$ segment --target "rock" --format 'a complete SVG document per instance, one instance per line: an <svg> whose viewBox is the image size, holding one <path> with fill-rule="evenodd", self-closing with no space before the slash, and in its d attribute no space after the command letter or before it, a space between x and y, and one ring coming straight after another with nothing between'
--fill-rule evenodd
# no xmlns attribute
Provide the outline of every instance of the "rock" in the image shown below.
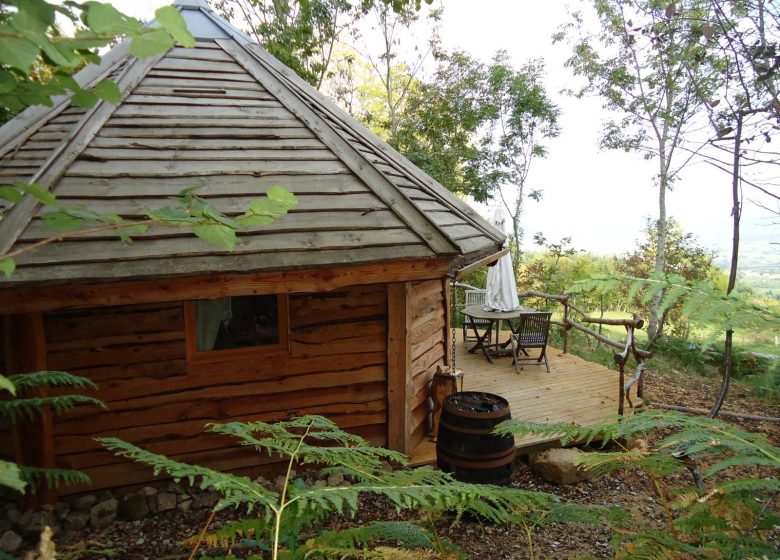
<svg viewBox="0 0 780 560"><path fill-rule="evenodd" d="M156 495L159 491L155 488L146 486L148 487L144 487L141 491L144 495L148 497Z"/></svg>
<svg viewBox="0 0 780 560"><path fill-rule="evenodd" d="M387 461L382 460L384 461L381 461L381 470L386 473L392 473L394 470L392 465Z"/></svg>
<svg viewBox="0 0 780 560"><path fill-rule="evenodd" d="M343 485L345 481L343 474L339 473L331 473L327 479L327 485L331 487L338 487Z"/></svg>
<svg viewBox="0 0 780 560"><path fill-rule="evenodd" d="M7 553L12 554L16 552L20 547L23 541L22 537L13 531L7 530L0 538L0 550Z"/></svg>
<svg viewBox="0 0 780 560"><path fill-rule="evenodd" d="M4 518L0 518L0 535L1 535L7 531L12 529L14 525L9 519Z"/></svg>
<svg viewBox="0 0 780 560"><path fill-rule="evenodd" d="M177 502L177 497L175 493L169 492L163 492L157 494L151 498L151 510L156 513L172 510L176 508Z"/></svg>
<svg viewBox="0 0 780 560"><path fill-rule="evenodd" d="M195 509L208 508L212 508L217 503L219 499L219 495L215 492L204 492L193 496L193 502L192 507Z"/></svg>
<svg viewBox="0 0 780 560"><path fill-rule="evenodd" d="M131 521L142 519L148 514L150 510L147 501L147 496L142 492L126 495L120 503L118 509L118 515L120 519Z"/></svg>
<svg viewBox="0 0 780 560"><path fill-rule="evenodd" d="M77 497L72 503L73 508L79 510L88 510L92 508L97 502L97 496L92 494L88 494Z"/></svg>
<svg viewBox="0 0 780 560"><path fill-rule="evenodd" d="M90 514L83 511L71 511L64 520L64 528L71 531L78 531L84 528L90 522Z"/></svg>
<svg viewBox="0 0 780 560"><path fill-rule="evenodd" d="M631 450L637 450L644 453L648 452L650 447L648 441L645 437L641 436L633 436L625 438L625 445L626 449Z"/></svg>
<svg viewBox="0 0 780 560"><path fill-rule="evenodd" d="M90 524L94 531L98 531L102 530L114 523L117 517L118 501L112 498L101 502L97 504L90 509Z"/></svg>
<svg viewBox="0 0 780 560"><path fill-rule="evenodd" d="M55 514L53 511L43 511L35 512L28 516L25 514L24 519L25 523L20 523L19 527L22 532L29 535L38 535L47 526L51 527L53 533L59 532L59 524Z"/></svg>
<svg viewBox="0 0 780 560"><path fill-rule="evenodd" d="M109 500L114 499L114 496L110 490L104 490L98 497L98 502L104 502Z"/></svg>
<svg viewBox="0 0 780 560"><path fill-rule="evenodd" d="M575 448L557 448L529 455L529 466L546 480L559 485L576 483L592 478L596 473L579 468L578 460L583 451Z"/></svg>
<svg viewBox="0 0 780 560"><path fill-rule="evenodd" d="M54 511L58 519L62 521L66 518L70 510L70 506L66 503L60 502L56 502L54 505Z"/></svg>
<svg viewBox="0 0 780 560"><path fill-rule="evenodd" d="M181 501L177 506L178 511L183 512L181 513L186 513L190 511L192 507L193 501L194 500L190 499L185 501Z"/></svg>
<svg viewBox="0 0 780 560"><path fill-rule="evenodd" d="M182 493L184 494L178 494L177 497L177 501L180 505L183 502L187 501L191 501L192 497L188 494L186 493Z"/></svg>
<svg viewBox="0 0 780 560"><path fill-rule="evenodd" d="M274 485L274 490L281 493L284 487L286 481L286 477L283 475L278 475L275 480Z"/></svg>
<svg viewBox="0 0 780 560"><path fill-rule="evenodd" d="M318 480L314 482L314 487L326 487L327 485L327 481L323 480Z"/></svg>
<svg viewBox="0 0 780 560"><path fill-rule="evenodd" d="M177 494L184 494L185 492L184 488L179 484L171 481L167 483L165 487L165 491Z"/></svg>
<svg viewBox="0 0 780 560"><path fill-rule="evenodd" d="M22 513L12 504L9 504L5 511L7 519L14 523L18 523L22 517Z"/></svg>

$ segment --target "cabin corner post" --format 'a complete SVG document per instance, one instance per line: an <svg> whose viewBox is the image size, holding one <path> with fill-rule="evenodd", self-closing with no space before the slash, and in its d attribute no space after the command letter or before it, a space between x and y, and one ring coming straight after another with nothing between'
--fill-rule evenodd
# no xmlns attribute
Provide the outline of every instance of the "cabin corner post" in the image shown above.
<svg viewBox="0 0 780 560"><path fill-rule="evenodd" d="M444 365L452 369L454 365L453 359L455 324L455 316L453 306L453 281L445 277L442 281L444 285L445 303L444 315L445 319L444 324L444 334L445 348Z"/></svg>
<svg viewBox="0 0 780 560"><path fill-rule="evenodd" d="M43 317L41 312L6 316L4 348L7 358L8 373L15 374L47 370L47 353ZM47 406L40 414L31 420L24 418L19 420L13 427L14 441L14 456L16 462L23 465L47 468L55 468L52 412ZM56 498L56 491L44 486L36 496L26 496L26 506L32 506L53 502ZM48 389L34 389L34 393L21 396L48 396Z"/></svg>
<svg viewBox="0 0 780 560"><path fill-rule="evenodd" d="M412 358L410 334L411 330L411 282L387 284L388 328L387 361L388 405L388 448L407 454L411 453L410 445L411 419L411 399L413 391L412 373L411 369Z"/></svg>

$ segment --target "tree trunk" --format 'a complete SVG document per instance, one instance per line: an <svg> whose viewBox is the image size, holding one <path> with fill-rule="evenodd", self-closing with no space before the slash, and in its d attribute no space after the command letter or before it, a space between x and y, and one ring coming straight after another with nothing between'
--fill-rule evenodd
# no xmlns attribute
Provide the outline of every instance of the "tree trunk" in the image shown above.
<svg viewBox="0 0 780 560"><path fill-rule="evenodd" d="M665 151L662 147L659 151L660 168L659 177L659 217L657 222L656 243L656 254L654 266L654 270L661 273L665 272L666 234L666 223L667 219L666 204L666 193L668 186L668 167L665 155ZM663 328L662 319L659 315L659 311L660 305L664 292L660 291L653 299L649 315L648 330L649 345L652 346L660 336Z"/></svg>

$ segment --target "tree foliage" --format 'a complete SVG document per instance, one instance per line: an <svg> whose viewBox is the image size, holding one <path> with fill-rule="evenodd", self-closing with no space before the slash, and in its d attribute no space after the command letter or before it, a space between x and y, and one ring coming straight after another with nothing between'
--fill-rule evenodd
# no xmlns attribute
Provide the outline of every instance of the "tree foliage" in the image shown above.
<svg viewBox="0 0 780 560"><path fill-rule="evenodd" d="M5 109L7 118L32 105L52 105L52 97L69 94L74 105L88 107L101 98L116 104L119 100L119 91L113 82L104 80L86 90L73 78L73 72L85 64L99 62L98 49L110 44L119 37L125 36L130 39L130 53L141 58L164 53L177 42L185 46L194 46L194 40L177 10L171 6L160 8L155 14L158 27L145 27L137 19L124 15L108 4L92 1L81 4L70 2L55 5L43 0L0 1L0 108ZM65 35L56 17L65 18L76 30L73 36Z"/></svg>
<svg viewBox="0 0 780 560"><path fill-rule="evenodd" d="M604 101L604 106L619 116L606 124L601 140L602 148L640 152L657 163L656 185L658 189L657 248L654 269L660 272L666 270L666 233L667 223L666 194L681 171L701 146L692 143L697 124L695 117L702 109L702 96L710 95L717 87L720 76L707 54L708 35L703 24L709 7L708 0L688 0L676 2L653 0L592 0L599 24L595 32L587 32L583 14L574 14L574 22L566 25L554 38L559 41L567 39L574 50L566 65L585 80L585 86L575 94L582 96L588 93L596 94ZM655 338L659 320L657 299L652 306L648 328L651 338Z"/></svg>
<svg viewBox="0 0 780 560"><path fill-rule="evenodd" d="M668 219L666 229L666 274L675 275L691 282L710 280L721 288L725 288L725 277L718 267L713 265L714 253L700 245L698 241L692 234L684 232L681 226L673 219ZM618 274L647 279L654 271L658 248L658 224L648 220L644 232L644 238L639 240L637 248L616 260L616 270ZM671 306L658 306L658 325L652 343L664 333L664 327L669 323L673 334L684 336L688 330L688 317L680 312L682 307L679 303ZM644 316L648 316L653 302L644 302L640 307ZM634 299L633 304L639 303Z"/></svg>

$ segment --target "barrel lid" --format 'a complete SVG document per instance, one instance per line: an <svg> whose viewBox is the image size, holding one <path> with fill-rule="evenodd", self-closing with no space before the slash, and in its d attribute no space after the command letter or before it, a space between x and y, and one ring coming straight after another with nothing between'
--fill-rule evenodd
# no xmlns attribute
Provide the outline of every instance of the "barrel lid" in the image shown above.
<svg viewBox="0 0 780 560"><path fill-rule="evenodd" d="M473 391L464 391L452 393L446 397L445 406L449 411L473 414L489 414L503 411L509 408L509 404L507 400L498 395L490 393Z"/></svg>

